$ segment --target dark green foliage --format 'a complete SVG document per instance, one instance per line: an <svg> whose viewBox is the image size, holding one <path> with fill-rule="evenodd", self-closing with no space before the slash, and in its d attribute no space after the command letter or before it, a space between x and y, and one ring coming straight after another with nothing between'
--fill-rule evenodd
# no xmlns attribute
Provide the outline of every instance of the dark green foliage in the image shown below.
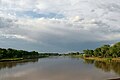
<svg viewBox="0 0 120 80"><path fill-rule="evenodd" d="M92 57L93 53L94 54L93 52L95 51L91 50L86 49L88 50L83 50L83 51L86 55L84 56L89 57L89 56Z"/></svg>
<svg viewBox="0 0 120 80"><path fill-rule="evenodd" d="M102 57L113 58L120 57L120 42L117 43L112 46L108 45L104 45L101 47L97 48L94 50L89 50L87 49L88 50L83 50L84 53L86 57L93 57L91 56L98 57Z"/></svg>
<svg viewBox="0 0 120 80"><path fill-rule="evenodd" d="M26 59L39 58L47 57L52 56L61 56L61 54L55 53L39 53L35 51L27 52L29 51L19 50L9 48L7 49L0 48L0 59L4 59L15 58L21 58Z"/></svg>
<svg viewBox="0 0 120 80"><path fill-rule="evenodd" d="M9 48L10 49L4 49L0 48L0 59L11 58L32 58L39 57L39 56L38 52L33 51L31 52L26 51L22 50L17 50Z"/></svg>
<svg viewBox="0 0 120 80"><path fill-rule="evenodd" d="M67 55L78 55L82 53L77 52L72 52Z"/></svg>
<svg viewBox="0 0 120 80"><path fill-rule="evenodd" d="M40 55L51 56L61 56L61 54L57 53L40 53Z"/></svg>

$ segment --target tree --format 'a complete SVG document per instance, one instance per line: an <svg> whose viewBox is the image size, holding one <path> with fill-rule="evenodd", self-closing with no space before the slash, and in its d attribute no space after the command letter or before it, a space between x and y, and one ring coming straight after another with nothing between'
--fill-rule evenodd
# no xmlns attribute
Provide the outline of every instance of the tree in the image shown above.
<svg viewBox="0 0 120 80"><path fill-rule="evenodd" d="M95 51L91 50L86 49L88 50L83 50L83 51L85 55L85 56L92 57L93 56L93 52Z"/></svg>
<svg viewBox="0 0 120 80"><path fill-rule="evenodd" d="M96 48L94 51L94 56L96 57L100 57L101 55L101 48Z"/></svg>
<svg viewBox="0 0 120 80"><path fill-rule="evenodd" d="M103 45L101 48L101 57L107 57L111 56L109 52L110 46L111 45Z"/></svg>
<svg viewBox="0 0 120 80"><path fill-rule="evenodd" d="M88 50L83 50L84 54L87 56L92 57L90 56L101 57L120 57L120 42L117 43L112 46L108 45L104 45L100 47L95 49L96 50L90 50L86 49Z"/></svg>

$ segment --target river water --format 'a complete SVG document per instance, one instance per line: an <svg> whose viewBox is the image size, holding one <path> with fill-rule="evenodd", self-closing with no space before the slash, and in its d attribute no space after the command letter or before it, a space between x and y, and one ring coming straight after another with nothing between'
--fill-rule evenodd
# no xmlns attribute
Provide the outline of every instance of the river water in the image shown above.
<svg viewBox="0 0 120 80"><path fill-rule="evenodd" d="M64 57L60 56L62 57L53 57L37 59L30 60L26 61L12 62L0 62L0 80L107 80L113 78L119 78L120 76L120 63L118 62L104 63L106 62L97 62L89 60L77 59L79 58Z"/></svg>

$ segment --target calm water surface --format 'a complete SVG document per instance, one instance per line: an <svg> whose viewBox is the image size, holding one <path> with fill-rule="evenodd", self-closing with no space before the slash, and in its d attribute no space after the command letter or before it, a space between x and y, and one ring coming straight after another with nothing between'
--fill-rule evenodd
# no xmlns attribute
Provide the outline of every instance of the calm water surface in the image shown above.
<svg viewBox="0 0 120 80"><path fill-rule="evenodd" d="M112 78L119 78L120 76L120 63L116 62L113 63L97 62L85 60L75 58L65 57L51 57L47 58L37 59L27 61L19 62L11 62L7 63L7 62L2 63L1 61L0 66L0 80L106 80Z"/></svg>

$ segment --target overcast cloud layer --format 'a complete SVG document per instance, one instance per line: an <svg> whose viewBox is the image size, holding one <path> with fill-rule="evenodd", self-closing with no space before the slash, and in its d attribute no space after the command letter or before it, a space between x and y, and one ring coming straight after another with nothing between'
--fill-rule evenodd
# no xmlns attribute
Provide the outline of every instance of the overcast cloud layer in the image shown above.
<svg viewBox="0 0 120 80"><path fill-rule="evenodd" d="M85 49L89 48L94 49L94 48L104 44L111 44L115 42L120 41L120 0L0 0L0 47L9 48L9 47L13 48L29 50L36 50L42 52L59 52L78 51L82 51L80 50Z"/></svg>

